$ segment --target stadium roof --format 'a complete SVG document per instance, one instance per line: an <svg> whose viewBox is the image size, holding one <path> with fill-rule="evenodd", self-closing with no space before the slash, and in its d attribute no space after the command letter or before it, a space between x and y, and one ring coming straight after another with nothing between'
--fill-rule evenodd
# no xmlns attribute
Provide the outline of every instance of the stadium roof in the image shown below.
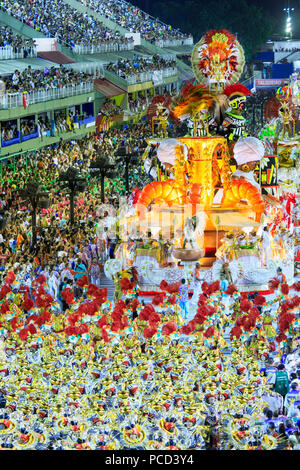
<svg viewBox="0 0 300 470"><path fill-rule="evenodd" d="M112 97L120 95L125 93L126 91L110 82L109 80L105 79L97 79L94 81L94 85L95 89L105 96L108 97Z"/></svg>
<svg viewBox="0 0 300 470"><path fill-rule="evenodd" d="M3 76L12 74L16 70L21 72L25 69L30 65L33 70L48 68L58 66L52 62L45 60L37 58L25 58L27 59L11 60L4 60L0 61L0 75Z"/></svg>

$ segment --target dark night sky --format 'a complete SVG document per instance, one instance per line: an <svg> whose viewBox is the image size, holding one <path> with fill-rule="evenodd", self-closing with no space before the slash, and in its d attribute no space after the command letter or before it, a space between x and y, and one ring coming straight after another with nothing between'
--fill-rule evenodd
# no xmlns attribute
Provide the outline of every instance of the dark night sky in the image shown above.
<svg viewBox="0 0 300 470"><path fill-rule="evenodd" d="M293 18L292 22L294 34L294 38L300 39L300 0L248 0L249 4L254 4L262 8L268 13L278 20L278 28L282 31L277 31L282 33L284 31L286 22L286 14L283 10L283 8L288 7L294 7L295 11L292 17ZM149 11L151 7L149 7L155 3L163 1L161 0L131 0L132 4L136 4L146 11ZM209 0L198 0L200 7L201 5L209 7ZM230 4L230 0L223 0L226 1Z"/></svg>

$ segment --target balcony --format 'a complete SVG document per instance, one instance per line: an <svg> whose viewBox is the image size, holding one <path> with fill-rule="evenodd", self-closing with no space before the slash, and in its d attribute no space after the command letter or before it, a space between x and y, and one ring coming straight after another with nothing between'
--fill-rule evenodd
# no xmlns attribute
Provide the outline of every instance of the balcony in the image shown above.
<svg viewBox="0 0 300 470"><path fill-rule="evenodd" d="M155 86L164 84L166 78L173 77L177 77L178 75L177 68L171 68L173 67L161 70L153 70L155 71L137 73L133 75L129 75L124 78L120 77L117 75L105 69L104 74L107 79L121 86L125 89L126 88L130 93L130 87L135 85L142 84L148 82L152 82Z"/></svg>
<svg viewBox="0 0 300 470"><path fill-rule="evenodd" d="M113 43L100 44L96 45L76 45L72 47L72 48L73 53L80 55L91 54L97 54L113 52L118 52L134 50L134 43L115 43L111 42Z"/></svg>
<svg viewBox="0 0 300 470"><path fill-rule="evenodd" d="M163 48L172 47L176 47L193 45L193 38L191 37L183 39L174 39L162 40L164 39L157 40L154 42L155 46Z"/></svg>
<svg viewBox="0 0 300 470"><path fill-rule="evenodd" d="M59 88L55 88L46 90L35 90L24 94L29 105L53 100L60 99L92 92L94 89L94 82L88 82L80 84L67 86ZM23 93L18 92L16 93L7 93L0 98L0 109L12 109L17 108L23 106Z"/></svg>
<svg viewBox="0 0 300 470"><path fill-rule="evenodd" d="M32 58L37 57L37 51L35 46L31 47L29 53L27 49L28 48L19 48L18 52L15 52L15 48L11 46L7 46L3 47L0 47L0 60L19 59L28 58Z"/></svg>

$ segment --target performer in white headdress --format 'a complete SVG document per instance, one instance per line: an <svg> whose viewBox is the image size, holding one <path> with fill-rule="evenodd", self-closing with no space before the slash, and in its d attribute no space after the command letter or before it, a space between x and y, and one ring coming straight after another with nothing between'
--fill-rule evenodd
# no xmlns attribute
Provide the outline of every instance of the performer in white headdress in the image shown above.
<svg viewBox="0 0 300 470"><path fill-rule="evenodd" d="M264 156L265 148L263 143L258 139L254 137L246 137L241 139L234 145L234 157L237 163L237 170L233 173L232 178L240 179L242 178L248 181L256 187L260 189L260 185L256 181L254 177L253 172L257 164Z"/></svg>
<svg viewBox="0 0 300 470"><path fill-rule="evenodd" d="M244 179L249 182L260 190L260 185L256 181L253 172L257 164L264 156L265 148L263 143L258 139L254 137L247 137L243 138L240 138L234 147L234 158L237 164L237 169L231 176L232 179ZM213 201L216 205L221 202L223 196L224 190L220 189L216 194Z"/></svg>

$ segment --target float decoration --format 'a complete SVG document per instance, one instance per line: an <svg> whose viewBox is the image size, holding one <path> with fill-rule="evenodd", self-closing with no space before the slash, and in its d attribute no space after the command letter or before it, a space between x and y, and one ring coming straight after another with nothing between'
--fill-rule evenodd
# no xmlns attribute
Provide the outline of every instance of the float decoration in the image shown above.
<svg viewBox="0 0 300 470"><path fill-rule="evenodd" d="M192 55L192 65L195 76L198 82L207 86L217 91L222 92L226 86L238 82L243 70L245 62L245 58L243 49L235 35L224 29L218 30L211 30L204 35L194 48Z"/></svg>

